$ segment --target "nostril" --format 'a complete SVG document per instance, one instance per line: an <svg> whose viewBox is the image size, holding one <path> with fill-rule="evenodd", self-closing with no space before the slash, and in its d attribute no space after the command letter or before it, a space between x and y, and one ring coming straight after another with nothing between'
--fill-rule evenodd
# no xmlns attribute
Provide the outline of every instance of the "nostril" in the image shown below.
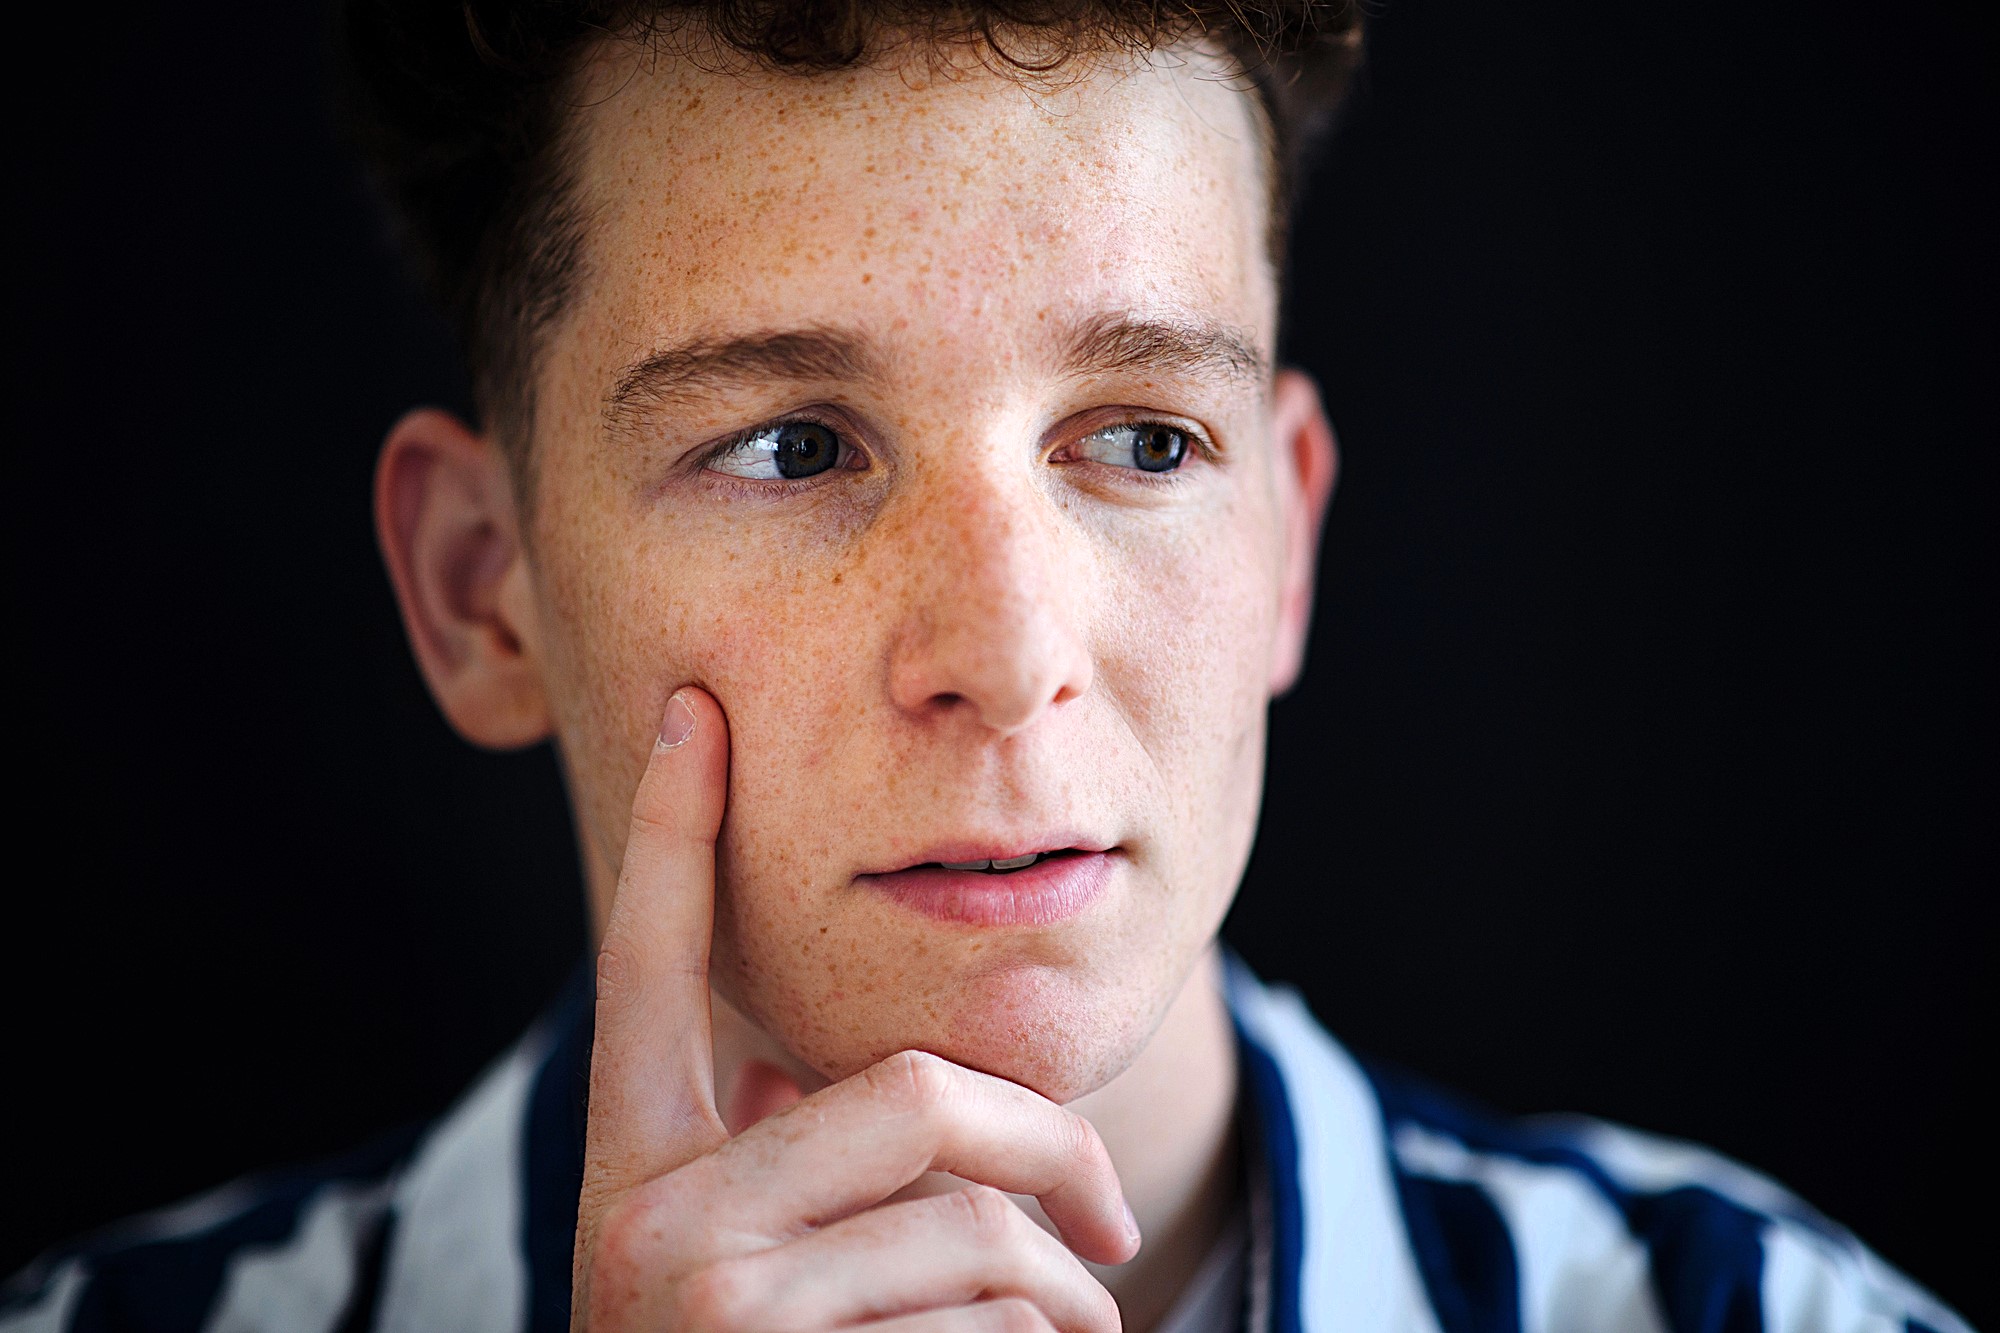
<svg viewBox="0 0 2000 1333"><path fill-rule="evenodd" d="M950 616L930 607L893 643L886 681L890 701L899 711L945 725L971 724L1005 736L1029 726L1045 710L1088 692L1091 674L1089 656L1068 618L1038 607L1033 614L974 614L953 598Z"/></svg>

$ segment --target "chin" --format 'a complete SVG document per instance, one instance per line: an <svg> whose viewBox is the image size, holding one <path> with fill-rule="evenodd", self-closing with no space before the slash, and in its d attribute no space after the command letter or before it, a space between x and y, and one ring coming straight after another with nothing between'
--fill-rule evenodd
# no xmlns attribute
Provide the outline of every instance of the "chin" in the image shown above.
<svg viewBox="0 0 2000 1333"><path fill-rule="evenodd" d="M1099 1089L1132 1065L1158 1026L1173 996L1101 967L993 956L1009 951L979 940L952 950L884 950L881 957L857 956L814 962L812 954L834 948L826 944L787 957L784 949L742 951L719 934L711 971L714 985L726 1000L792 1056L831 1081L843 1079L900 1050L919 1049L1022 1085L1062 1105Z"/></svg>

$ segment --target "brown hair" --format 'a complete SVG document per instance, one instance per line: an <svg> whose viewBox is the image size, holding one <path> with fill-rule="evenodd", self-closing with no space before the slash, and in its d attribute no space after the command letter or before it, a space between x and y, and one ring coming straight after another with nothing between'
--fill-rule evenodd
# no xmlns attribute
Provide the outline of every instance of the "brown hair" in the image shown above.
<svg viewBox="0 0 2000 1333"><path fill-rule="evenodd" d="M1045 77L1077 54L1116 48L1145 50L1196 39L1219 45L1235 60L1267 115L1273 136L1273 256L1282 263L1286 220L1304 161L1328 125L1359 53L1360 21L1353 0L997 0L985 4L891 0L343 0L337 14L334 49L337 96L344 128L384 199L403 250L460 337L481 416L521 457L533 409L530 385L543 333L571 299L578 280L584 228L571 189L563 90L590 48L605 40L655 41L697 33L715 49L803 75L851 66L869 57L885 39L978 44L1023 78Z"/></svg>

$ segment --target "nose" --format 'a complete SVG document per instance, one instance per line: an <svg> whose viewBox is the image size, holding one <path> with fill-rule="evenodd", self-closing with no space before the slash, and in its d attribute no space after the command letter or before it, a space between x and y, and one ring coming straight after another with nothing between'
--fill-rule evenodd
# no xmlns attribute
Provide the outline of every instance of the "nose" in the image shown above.
<svg viewBox="0 0 2000 1333"><path fill-rule="evenodd" d="M925 720L961 716L1002 737L1022 731L1053 707L1085 694L1092 684L1092 662L1078 619L1077 595L1084 581L1067 576L1066 553L1060 516L1032 484L1007 485L988 477L924 500L910 526L913 539L906 550L914 592L890 662L890 695L896 708Z"/></svg>

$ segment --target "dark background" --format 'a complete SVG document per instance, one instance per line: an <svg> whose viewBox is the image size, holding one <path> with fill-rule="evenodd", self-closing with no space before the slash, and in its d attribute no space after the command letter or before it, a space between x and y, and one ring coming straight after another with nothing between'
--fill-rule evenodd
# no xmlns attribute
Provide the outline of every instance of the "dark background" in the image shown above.
<svg viewBox="0 0 2000 1333"><path fill-rule="evenodd" d="M1228 935L1262 972L1296 981L1343 1039L1514 1110L1578 1108L1710 1143L1785 1180L1977 1321L1992 1321L1992 1110L1973 1080L1994 1058L1994 597L1983 577L1994 485L1993 152L1972 129L1994 111L1992 33L1926 6L1513 6L1392 0L1378 6L1371 68L1299 226L1290 354L1323 376L1345 451L1307 682L1276 709L1265 832ZM437 719L405 651L366 515L373 448L400 408L464 395L449 344L406 285L329 134L316 12L282 6L15 30L8 127L15 302L7 494L17 819L1 956L9 1049L0 1271L83 1227L436 1110L521 1027L584 947L578 878L552 759L473 753Z"/></svg>

